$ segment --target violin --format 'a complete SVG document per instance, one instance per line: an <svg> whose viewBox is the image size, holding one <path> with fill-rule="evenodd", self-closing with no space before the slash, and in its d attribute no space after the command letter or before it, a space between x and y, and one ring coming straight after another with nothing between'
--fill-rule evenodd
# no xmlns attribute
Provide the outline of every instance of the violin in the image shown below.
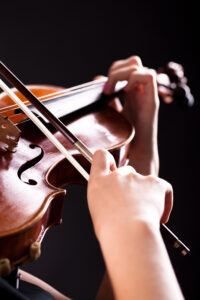
<svg viewBox="0 0 200 300"><path fill-rule="evenodd" d="M1 185L0 196L0 211L1 215L0 232L0 276L7 276L19 265L36 260L40 254L40 245L47 230L51 227L62 222L62 211L65 191L62 187L74 183L86 183L85 179L80 174L63 156L58 150L34 124L28 120L22 109L18 108L6 93L1 93L0 98L0 181ZM37 114L54 137L59 141L88 173L90 168L91 154L96 148L105 148L113 154L118 167L125 165L127 161L129 143L134 138L134 129L124 117L107 104L116 97L123 94L123 88L126 83L122 82L117 85L114 93L110 96L103 95L102 90L106 79L102 79L65 90L61 87L44 85L31 85L26 87L0 62L0 73L17 88L12 91L29 107L31 111ZM194 100L180 66L174 63L158 71L158 84L160 97L166 102L173 100L181 104L193 105ZM189 250L176 236L163 225L162 230L180 251L185 255Z"/></svg>

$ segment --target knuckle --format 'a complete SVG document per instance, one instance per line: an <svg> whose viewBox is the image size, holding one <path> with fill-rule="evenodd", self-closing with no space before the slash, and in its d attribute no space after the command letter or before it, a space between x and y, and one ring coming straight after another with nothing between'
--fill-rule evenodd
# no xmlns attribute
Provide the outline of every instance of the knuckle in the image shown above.
<svg viewBox="0 0 200 300"><path fill-rule="evenodd" d="M135 169L131 166L126 166L127 170L128 171L130 175L136 175L136 173Z"/></svg>
<svg viewBox="0 0 200 300"><path fill-rule="evenodd" d="M116 170L116 176L123 177L127 177L127 178L131 177L132 178L137 176L136 173L135 169L133 167L129 166L126 166L122 167Z"/></svg>
<svg viewBox="0 0 200 300"><path fill-rule="evenodd" d="M137 70L138 72L139 66L135 65L133 65L130 67L131 71L131 75L133 75Z"/></svg>
<svg viewBox="0 0 200 300"><path fill-rule="evenodd" d="M138 68L136 67L132 67L131 70L129 77L130 79L134 77L138 71Z"/></svg>
<svg viewBox="0 0 200 300"><path fill-rule="evenodd" d="M150 82L154 82L155 78L155 76L152 72L148 71L148 73L146 75L147 80Z"/></svg>
<svg viewBox="0 0 200 300"><path fill-rule="evenodd" d="M162 186L162 188L170 193L173 193L173 188L171 184L167 181L163 179L159 178L160 182L160 186Z"/></svg>
<svg viewBox="0 0 200 300"><path fill-rule="evenodd" d="M118 61L114 61L111 65L110 70L115 68L119 66L121 64L122 60L116 60Z"/></svg>
<svg viewBox="0 0 200 300"><path fill-rule="evenodd" d="M156 75L157 75L155 70L153 69L148 69L146 75L148 80L150 81L154 81L156 79Z"/></svg>
<svg viewBox="0 0 200 300"><path fill-rule="evenodd" d="M149 178L150 183L155 184L159 184L160 186L160 180L157 176L153 175L148 175L148 180Z"/></svg>
<svg viewBox="0 0 200 300"><path fill-rule="evenodd" d="M153 74L151 75L155 77L157 74L155 70L150 68L149 70L150 74Z"/></svg>
<svg viewBox="0 0 200 300"><path fill-rule="evenodd" d="M130 63L140 65L142 65L142 62L140 57L136 55L134 55L129 58Z"/></svg>
<svg viewBox="0 0 200 300"><path fill-rule="evenodd" d="M109 69L108 73L108 77L109 79L114 78L115 78L115 77L117 73L118 72L114 69Z"/></svg>
<svg viewBox="0 0 200 300"><path fill-rule="evenodd" d="M131 172L126 175L128 179L129 178L131 180L137 180L138 178L136 173L132 172Z"/></svg>
<svg viewBox="0 0 200 300"><path fill-rule="evenodd" d="M121 175L118 171L119 170L117 170L113 172L109 175L110 177L110 179L111 177L113 181L116 182L118 181Z"/></svg>

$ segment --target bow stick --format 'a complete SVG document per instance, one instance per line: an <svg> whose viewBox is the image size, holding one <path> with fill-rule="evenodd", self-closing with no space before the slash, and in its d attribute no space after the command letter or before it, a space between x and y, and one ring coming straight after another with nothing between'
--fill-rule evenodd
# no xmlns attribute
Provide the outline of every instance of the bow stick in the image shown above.
<svg viewBox="0 0 200 300"><path fill-rule="evenodd" d="M67 129L65 125L50 112L24 85L1 61L0 64L0 71L8 81L10 81L44 116L48 119L50 123L70 141L79 151L91 164L92 161L92 154L88 148L75 136ZM5 83L0 79L0 86L11 98L31 119L40 130L45 134L58 149L62 153L83 176L88 182L89 179L89 175L75 159L51 133L37 117L31 112L29 108L24 105L23 103ZM185 256L190 250L167 226L161 223L161 233L172 243L173 247L177 249L181 254Z"/></svg>

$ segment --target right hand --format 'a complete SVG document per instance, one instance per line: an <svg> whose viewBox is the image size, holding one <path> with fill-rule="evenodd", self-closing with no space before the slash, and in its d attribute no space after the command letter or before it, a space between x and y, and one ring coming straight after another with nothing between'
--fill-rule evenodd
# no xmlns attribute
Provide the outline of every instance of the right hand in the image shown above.
<svg viewBox="0 0 200 300"><path fill-rule="evenodd" d="M143 176L136 172L132 167L128 166L122 167L117 169L113 157L108 151L102 150L98 150L94 153L88 186L88 203L96 234L98 238L102 231L118 226L132 226L135 220L142 220L146 221L152 225L157 229L159 229L159 224L167 222L172 208L173 196L172 188L170 184L164 180L152 175L147 176Z"/></svg>

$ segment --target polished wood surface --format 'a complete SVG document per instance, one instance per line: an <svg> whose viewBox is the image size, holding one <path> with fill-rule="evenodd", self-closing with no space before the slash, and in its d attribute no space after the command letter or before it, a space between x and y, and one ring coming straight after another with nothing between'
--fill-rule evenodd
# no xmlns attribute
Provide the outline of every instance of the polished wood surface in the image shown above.
<svg viewBox="0 0 200 300"><path fill-rule="evenodd" d="M62 209L65 192L61 187L66 186L71 183L80 183L87 184L81 176L63 157L58 151L39 130L36 126L29 121L25 121L17 124L22 133L15 153L0 151L0 180L1 184L0 197L1 222L0 231L0 259L5 258L9 258L13 266L26 260L30 246L34 241L41 242L47 229L53 225L61 223L62 217ZM132 127L125 119L122 115L106 105L92 111L86 112L80 116L77 113L72 116L66 116L61 120L79 139L85 143L92 152L98 148L104 148L110 150L113 154L119 166L124 164L127 156L128 144L133 137L134 131ZM56 137L79 161L88 171L90 167L89 164L67 140L48 123L49 129L53 132ZM42 94L49 93L49 86L41 86L38 92L37 87L33 87L33 92L38 96L42 89ZM1 105L11 105L11 101L4 93L0 98ZM50 90L57 90L61 88L53 88Z"/></svg>

